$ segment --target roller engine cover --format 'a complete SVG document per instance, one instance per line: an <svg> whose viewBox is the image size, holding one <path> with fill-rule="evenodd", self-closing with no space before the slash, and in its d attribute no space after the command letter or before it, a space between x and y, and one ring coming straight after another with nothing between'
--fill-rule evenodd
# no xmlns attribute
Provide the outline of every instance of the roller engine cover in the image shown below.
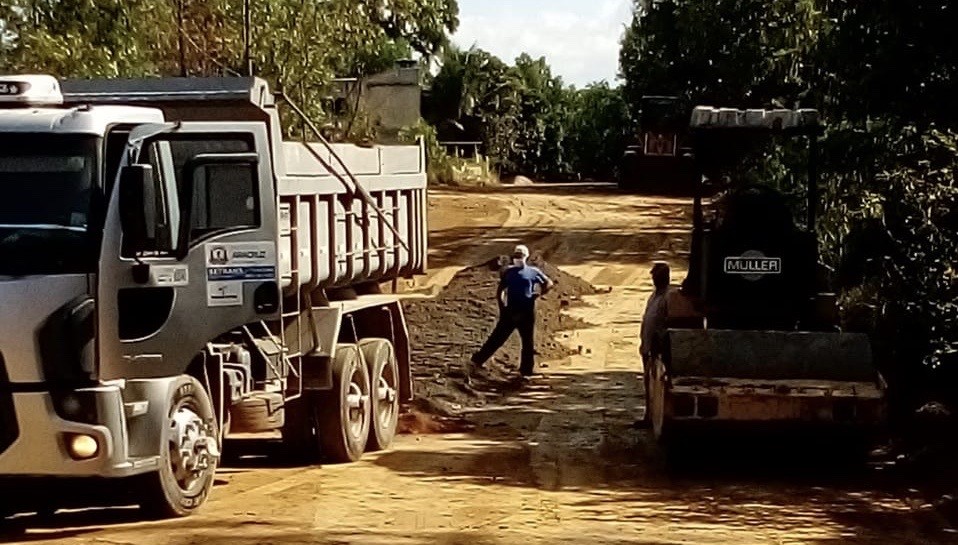
<svg viewBox="0 0 958 545"><path fill-rule="evenodd" d="M783 196L773 189L760 186L750 186L727 196L719 223L715 229L705 232L703 240L703 292L710 327L733 329L789 330L794 328L814 295L816 284L817 249L814 235L801 230L795 225Z"/></svg>

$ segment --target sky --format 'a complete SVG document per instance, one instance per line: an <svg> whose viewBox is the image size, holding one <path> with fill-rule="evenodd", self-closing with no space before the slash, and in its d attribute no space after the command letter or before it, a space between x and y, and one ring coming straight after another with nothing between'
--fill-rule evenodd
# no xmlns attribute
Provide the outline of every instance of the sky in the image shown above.
<svg viewBox="0 0 958 545"><path fill-rule="evenodd" d="M510 63L524 51L536 58L545 56L555 75L562 76L564 81L582 87L589 83L604 79L614 84L617 79L619 44L625 25L631 21L631 0L458 0L460 11L460 26L452 39L455 44L463 48L470 48L474 44Z"/></svg>

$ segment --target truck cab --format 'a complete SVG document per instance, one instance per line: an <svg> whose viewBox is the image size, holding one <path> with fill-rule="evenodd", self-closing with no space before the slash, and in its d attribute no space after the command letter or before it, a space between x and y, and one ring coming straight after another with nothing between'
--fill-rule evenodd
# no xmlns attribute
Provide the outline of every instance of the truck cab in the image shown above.
<svg viewBox="0 0 958 545"><path fill-rule="evenodd" d="M0 78L0 190L4 193L0 209L0 299L2 307L0 386L0 473L7 475L66 475L111 473L120 476L129 470L118 462L123 446L101 420L121 417L125 409L116 384L98 380L98 321L96 299L109 196L131 132L138 125L164 122L160 109L127 106L63 107L58 81L50 76Z"/></svg>

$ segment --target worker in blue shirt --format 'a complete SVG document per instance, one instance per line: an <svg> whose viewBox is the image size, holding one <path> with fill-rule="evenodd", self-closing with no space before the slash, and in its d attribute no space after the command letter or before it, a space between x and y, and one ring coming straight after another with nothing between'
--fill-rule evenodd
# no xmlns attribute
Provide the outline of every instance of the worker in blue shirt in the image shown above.
<svg viewBox="0 0 958 545"><path fill-rule="evenodd" d="M539 295L547 293L554 285L553 281L538 268L527 264L530 254L529 249L523 245L518 245L512 254L513 264L502 272L497 294L500 311L500 317L489 338L471 360L474 367L481 367L508 339L517 328L522 342L520 372L526 378L534 373L534 353L535 302ZM536 293L536 285L541 290Z"/></svg>

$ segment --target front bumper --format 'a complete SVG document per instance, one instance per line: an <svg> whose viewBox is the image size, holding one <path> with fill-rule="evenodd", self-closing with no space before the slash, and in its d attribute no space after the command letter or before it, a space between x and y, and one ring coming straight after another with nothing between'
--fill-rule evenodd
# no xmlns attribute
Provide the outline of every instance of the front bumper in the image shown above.
<svg viewBox="0 0 958 545"><path fill-rule="evenodd" d="M12 404L17 426L16 437L9 446L0 453L0 477L24 476L49 477L126 477L146 472L156 467L156 459L132 460L129 455L125 409L120 386L100 386L82 390L96 405L97 423L92 424L70 421L61 417L55 409L53 396L48 392L12 392ZM91 459L75 460L66 449L69 434L83 434L95 438L99 447L97 454Z"/></svg>
<svg viewBox="0 0 958 545"><path fill-rule="evenodd" d="M763 383L730 379L705 381L694 379L678 380L673 382L666 399L666 415L675 422L726 423L731 425L764 424L775 426L785 423L798 427L874 428L884 423L886 411L884 389L881 385L866 383L845 383L814 381L767 381Z"/></svg>

